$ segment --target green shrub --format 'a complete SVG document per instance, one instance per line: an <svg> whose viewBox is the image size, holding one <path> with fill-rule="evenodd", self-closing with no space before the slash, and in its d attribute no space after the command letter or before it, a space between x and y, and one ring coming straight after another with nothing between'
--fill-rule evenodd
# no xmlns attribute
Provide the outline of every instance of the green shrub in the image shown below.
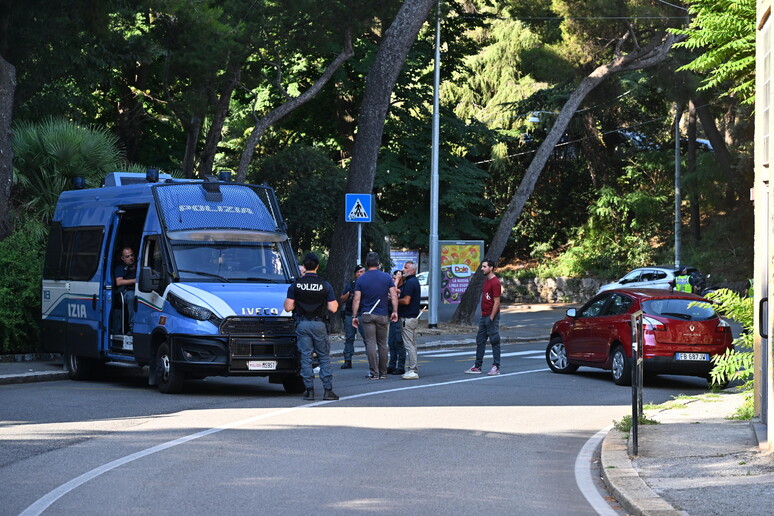
<svg viewBox="0 0 774 516"><path fill-rule="evenodd" d="M726 351L723 355L717 355L712 358L714 365L711 375L713 383L722 384L728 381L741 380L745 382L743 386L743 391L751 391L753 387L754 361L753 350L754 303L753 298L742 296L728 289L721 289L705 296L715 304L715 311L736 321L742 325L743 329L742 334L734 342L735 349Z"/></svg>
<svg viewBox="0 0 774 516"><path fill-rule="evenodd" d="M15 231L0 243L0 354L36 352L39 348L39 334L41 279L44 252L43 241L39 236L45 232L40 222L28 220L19 222Z"/></svg>
<svg viewBox="0 0 774 516"><path fill-rule="evenodd" d="M632 415L626 415L619 421L613 419L613 425L615 429L621 432L627 433L631 430L632 426ZM641 414L638 418L638 425L656 425L660 424L657 420L651 419Z"/></svg>

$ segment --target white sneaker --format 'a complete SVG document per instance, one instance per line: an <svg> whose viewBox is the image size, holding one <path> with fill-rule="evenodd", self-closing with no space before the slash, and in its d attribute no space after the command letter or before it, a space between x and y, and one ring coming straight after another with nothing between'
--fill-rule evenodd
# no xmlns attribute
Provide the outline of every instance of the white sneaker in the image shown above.
<svg viewBox="0 0 774 516"><path fill-rule="evenodd" d="M405 380L419 379L419 376L417 372L412 370L409 370L401 377Z"/></svg>
<svg viewBox="0 0 774 516"><path fill-rule="evenodd" d="M492 368L487 374L491 376L498 375L500 375L500 371L498 367L497 366L493 366Z"/></svg>

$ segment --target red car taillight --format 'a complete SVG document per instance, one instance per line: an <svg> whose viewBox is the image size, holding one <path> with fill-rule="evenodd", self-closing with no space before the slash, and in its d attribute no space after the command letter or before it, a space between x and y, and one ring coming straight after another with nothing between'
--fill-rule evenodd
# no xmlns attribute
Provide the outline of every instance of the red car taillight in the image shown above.
<svg viewBox="0 0 774 516"><path fill-rule="evenodd" d="M730 326L727 322L722 319L720 319L719 323L716 328L716 332L721 333L727 333L731 331L731 327Z"/></svg>
<svg viewBox="0 0 774 516"><path fill-rule="evenodd" d="M651 317L646 316L642 318L645 329L653 331L665 331L666 329L665 324L658 320Z"/></svg>

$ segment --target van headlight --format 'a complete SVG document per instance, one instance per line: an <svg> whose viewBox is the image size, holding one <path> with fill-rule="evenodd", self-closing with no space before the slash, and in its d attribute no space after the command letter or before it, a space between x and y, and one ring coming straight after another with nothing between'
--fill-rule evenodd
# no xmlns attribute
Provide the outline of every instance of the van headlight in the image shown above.
<svg viewBox="0 0 774 516"><path fill-rule="evenodd" d="M216 327L222 322L222 319L216 316L211 310L186 301L172 293L168 293L167 299L169 302L180 314L193 319L212 322Z"/></svg>

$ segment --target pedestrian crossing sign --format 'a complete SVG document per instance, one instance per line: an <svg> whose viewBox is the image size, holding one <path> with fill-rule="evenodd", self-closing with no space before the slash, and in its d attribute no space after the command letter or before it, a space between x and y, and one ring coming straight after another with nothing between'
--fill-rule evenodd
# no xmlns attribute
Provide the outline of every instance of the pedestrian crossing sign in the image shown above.
<svg viewBox="0 0 774 516"><path fill-rule="evenodd" d="M345 220L348 222L372 222L373 209L372 194L345 194Z"/></svg>

